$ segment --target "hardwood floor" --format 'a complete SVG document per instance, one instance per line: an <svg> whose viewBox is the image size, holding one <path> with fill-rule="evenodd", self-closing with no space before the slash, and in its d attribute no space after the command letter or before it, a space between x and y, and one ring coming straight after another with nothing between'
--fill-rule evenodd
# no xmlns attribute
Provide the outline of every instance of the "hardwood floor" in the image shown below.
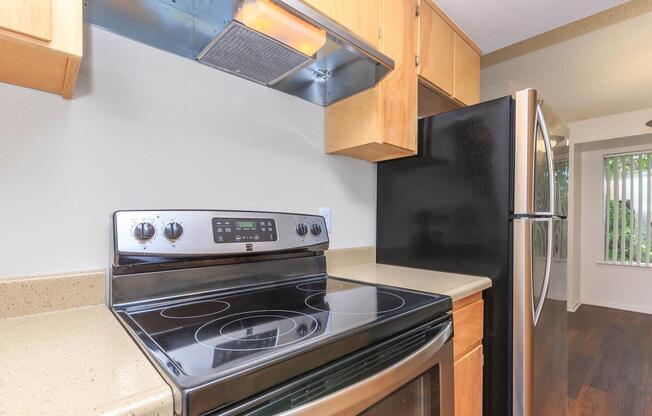
<svg viewBox="0 0 652 416"><path fill-rule="evenodd" d="M569 402L569 416L652 416L652 315L641 314L586 305L582 305L577 312L568 314L569 372L568 386Z"/></svg>

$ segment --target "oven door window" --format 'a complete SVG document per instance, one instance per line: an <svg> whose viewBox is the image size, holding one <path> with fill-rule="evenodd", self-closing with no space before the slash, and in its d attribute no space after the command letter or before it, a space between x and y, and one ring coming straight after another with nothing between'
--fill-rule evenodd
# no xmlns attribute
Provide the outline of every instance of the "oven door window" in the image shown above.
<svg viewBox="0 0 652 416"><path fill-rule="evenodd" d="M440 416L440 389L439 366L435 366L430 370L412 381L390 395L361 414L363 416L393 416L397 415L408 416Z"/></svg>

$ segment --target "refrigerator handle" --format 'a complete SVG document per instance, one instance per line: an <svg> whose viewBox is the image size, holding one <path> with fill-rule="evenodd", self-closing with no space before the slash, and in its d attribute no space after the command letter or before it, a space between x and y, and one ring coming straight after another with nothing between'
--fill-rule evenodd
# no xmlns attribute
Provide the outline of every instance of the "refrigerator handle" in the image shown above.
<svg viewBox="0 0 652 416"><path fill-rule="evenodd" d="M533 324L536 328L548 293L550 279L552 260L554 219L548 219L548 231L546 260L544 280L540 299L535 310L533 310ZM532 306L534 309L534 294L532 290ZM531 277L533 278L533 273ZM534 287L533 283L532 287Z"/></svg>
<svg viewBox="0 0 652 416"><path fill-rule="evenodd" d="M544 116L541 102L537 102L536 114L537 122L535 125L535 129L534 140L536 140L536 128L538 124L541 128L546 153L549 178L549 201L550 205L549 210L549 215L555 215L555 184L553 160L552 147L549 136L549 131Z"/></svg>

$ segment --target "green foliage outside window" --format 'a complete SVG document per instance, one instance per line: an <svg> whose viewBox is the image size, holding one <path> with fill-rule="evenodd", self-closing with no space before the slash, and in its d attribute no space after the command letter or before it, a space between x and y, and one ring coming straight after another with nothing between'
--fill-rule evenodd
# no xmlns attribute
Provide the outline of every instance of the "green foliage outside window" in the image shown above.
<svg viewBox="0 0 652 416"><path fill-rule="evenodd" d="M641 259L638 258L638 229L639 225L636 220L636 216L632 227L632 217L633 213L630 200L625 201L625 206L623 210L622 201L609 200L609 222L607 230L607 259L613 259L617 261L623 260L628 262L631 258L632 262L647 261L647 253L650 252L650 258L652 258L652 248L646 238L645 232L642 232L641 245ZM616 209L618 212L618 226L619 233L615 248L617 256L614 258L614 217ZM624 247L622 236L622 217L625 213L625 230ZM633 253L630 253L630 247L633 247Z"/></svg>

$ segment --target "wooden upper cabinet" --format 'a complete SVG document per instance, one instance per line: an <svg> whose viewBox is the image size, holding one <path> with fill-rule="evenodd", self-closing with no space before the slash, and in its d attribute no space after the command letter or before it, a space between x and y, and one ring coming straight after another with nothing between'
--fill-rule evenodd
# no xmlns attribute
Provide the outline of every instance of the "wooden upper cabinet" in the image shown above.
<svg viewBox="0 0 652 416"><path fill-rule="evenodd" d="M420 77L428 83L433 85L452 96L454 91L454 31L450 26L437 12L430 3L424 1L421 7L419 26L419 61L418 72Z"/></svg>
<svg viewBox="0 0 652 416"><path fill-rule="evenodd" d="M51 0L0 0L0 28L4 29L45 41L50 42L52 34L52 17Z"/></svg>
<svg viewBox="0 0 652 416"><path fill-rule="evenodd" d="M383 52L395 60L395 68L382 83L383 93L383 142L404 150L409 154L416 153L417 127L417 75L416 71L417 37L417 21L415 11L415 2L411 0L384 0L383 5L383 29L387 36L383 38Z"/></svg>
<svg viewBox="0 0 652 416"><path fill-rule="evenodd" d="M479 102L480 90L480 55L478 47L463 32L437 5L433 0L420 0L419 33L419 67L418 72L421 84L440 94L444 98L458 105L470 105ZM447 108L438 104L438 108Z"/></svg>
<svg viewBox="0 0 652 416"><path fill-rule="evenodd" d="M66 98L71 98L76 80L82 56L82 0L0 0L0 82L4 82L60 94Z"/></svg>
<svg viewBox="0 0 652 416"><path fill-rule="evenodd" d="M480 55L476 46L432 0L303 0L308 4L350 30L394 60L396 68L376 87L328 106L326 110L326 152L335 154L345 155L370 161L379 161L414 155L417 151L417 119L421 106L428 115L475 103L479 100L479 87ZM430 94L417 93L420 88L437 95L435 101ZM419 87L419 78L424 87Z"/></svg>
<svg viewBox="0 0 652 416"><path fill-rule="evenodd" d="M302 0L346 28L376 48L380 48L381 4L383 0Z"/></svg>
<svg viewBox="0 0 652 416"><path fill-rule="evenodd" d="M414 0L382 0L378 16L381 16L382 36L379 49L395 61L395 69L376 87L328 106L326 110L326 153L345 155L370 161L379 161L414 155L416 150L417 106L417 74L415 63L417 48L417 20ZM355 2L345 1L349 5Z"/></svg>
<svg viewBox="0 0 652 416"><path fill-rule="evenodd" d="M480 54L465 40L455 32L454 39L454 55L455 59L454 70L454 98L467 105L477 104L480 99Z"/></svg>

